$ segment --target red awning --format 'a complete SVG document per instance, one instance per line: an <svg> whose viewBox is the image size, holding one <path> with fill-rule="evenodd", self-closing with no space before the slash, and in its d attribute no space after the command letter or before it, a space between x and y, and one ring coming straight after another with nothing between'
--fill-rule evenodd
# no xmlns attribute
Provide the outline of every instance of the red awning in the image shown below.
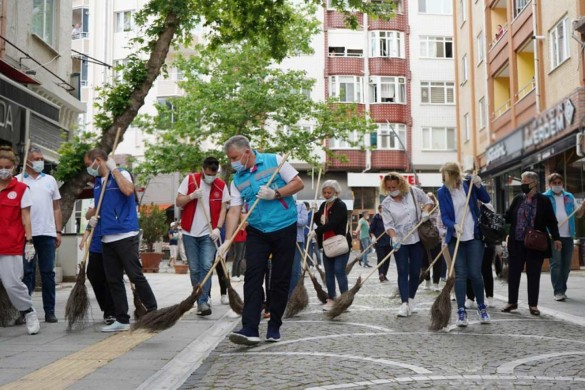
<svg viewBox="0 0 585 390"><path fill-rule="evenodd" d="M3 60L0 59L0 72L12 80L20 83L40 85L40 83L36 80L20 70L12 66Z"/></svg>

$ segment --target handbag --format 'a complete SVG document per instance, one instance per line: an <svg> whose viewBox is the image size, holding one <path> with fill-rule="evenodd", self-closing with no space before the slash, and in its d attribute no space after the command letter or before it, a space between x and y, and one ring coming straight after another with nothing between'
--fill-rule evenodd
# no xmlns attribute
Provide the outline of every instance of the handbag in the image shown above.
<svg viewBox="0 0 585 390"><path fill-rule="evenodd" d="M430 251L439 245L441 241L441 238L438 229L431 219L430 219L420 224L417 230L419 237L425 249ZM410 192L413 199L417 215L417 220L419 220L419 207L414 196L412 189L411 188Z"/></svg>
<svg viewBox="0 0 585 390"><path fill-rule="evenodd" d="M544 232L528 227L525 233L524 244L525 248L537 251L545 252L548 248L548 235Z"/></svg>
<svg viewBox="0 0 585 390"><path fill-rule="evenodd" d="M328 258L333 258L349 252L349 245L346 236L341 234L338 234L334 236L323 240L322 245L323 250L325 254ZM346 225L346 233L347 235L348 225ZM327 212L324 214L327 215Z"/></svg>
<svg viewBox="0 0 585 390"><path fill-rule="evenodd" d="M478 223L485 242L489 244L499 244L504 238L506 234L505 231L505 219L503 215L496 213L481 203Z"/></svg>

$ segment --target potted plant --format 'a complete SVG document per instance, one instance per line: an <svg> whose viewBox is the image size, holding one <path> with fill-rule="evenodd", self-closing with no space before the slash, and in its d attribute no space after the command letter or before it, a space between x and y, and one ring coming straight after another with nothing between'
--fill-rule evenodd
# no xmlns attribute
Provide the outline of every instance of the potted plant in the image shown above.
<svg viewBox="0 0 585 390"><path fill-rule="evenodd" d="M146 250L141 253L141 259L144 272L158 272L160 263L163 256L162 252L155 252L153 248L155 243L161 241L164 235L167 231L167 224L165 212L156 205L152 204L148 207L140 206L140 225L142 232L142 239L146 246Z"/></svg>

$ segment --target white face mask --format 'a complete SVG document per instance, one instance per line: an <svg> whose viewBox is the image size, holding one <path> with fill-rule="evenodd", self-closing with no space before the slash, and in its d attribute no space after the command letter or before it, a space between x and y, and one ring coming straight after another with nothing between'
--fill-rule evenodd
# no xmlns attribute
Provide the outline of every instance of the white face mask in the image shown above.
<svg viewBox="0 0 585 390"><path fill-rule="evenodd" d="M563 190L563 186L558 185L556 186L551 186L551 190L555 193L558 194L562 192Z"/></svg>
<svg viewBox="0 0 585 390"><path fill-rule="evenodd" d="M389 194L391 197L398 197L396 196L400 195L400 191L398 190L393 190L395 191L390 191Z"/></svg>
<svg viewBox="0 0 585 390"><path fill-rule="evenodd" d="M216 175L208 175L204 174L204 182L208 184L212 184L215 179L216 179Z"/></svg>
<svg viewBox="0 0 585 390"><path fill-rule="evenodd" d="M13 169L0 169L0 180L5 180L9 179L12 175Z"/></svg>
<svg viewBox="0 0 585 390"><path fill-rule="evenodd" d="M337 196L332 196L331 198L327 199L326 198L326 203L331 203L336 200Z"/></svg>
<svg viewBox="0 0 585 390"><path fill-rule="evenodd" d="M35 172L40 173L43 171L44 167L44 161L33 161L32 164L32 168Z"/></svg>

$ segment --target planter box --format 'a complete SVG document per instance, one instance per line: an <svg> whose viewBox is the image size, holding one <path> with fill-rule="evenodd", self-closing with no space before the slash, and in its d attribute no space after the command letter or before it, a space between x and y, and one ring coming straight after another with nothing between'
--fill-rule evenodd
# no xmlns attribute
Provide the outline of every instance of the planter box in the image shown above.
<svg viewBox="0 0 585 390"><path fill-rule="evenodd" d="M179 263L174 265L175 273L178 274L186 274L189 272L189 268L188 264L183 264Z"/></svg>
<svg viewBox="0 0 585 390"><path fill-rule="evenodd" d="M155 252L144 252L140 253L141 260L144 273L145 272L158 273L160 264L163 254Z"/></svg>

